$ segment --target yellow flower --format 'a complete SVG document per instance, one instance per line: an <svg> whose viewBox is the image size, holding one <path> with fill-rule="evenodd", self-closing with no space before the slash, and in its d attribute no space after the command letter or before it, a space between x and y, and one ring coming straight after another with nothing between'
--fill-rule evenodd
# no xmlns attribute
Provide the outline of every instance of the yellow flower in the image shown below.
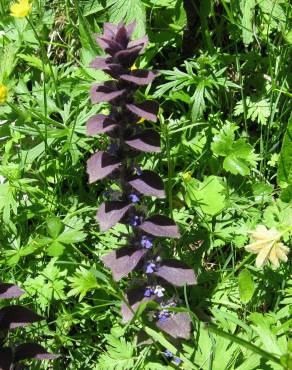
<svg viewBox="0 0 292 370"><path fill-rule="evenodd" d="M136 67L135 63L131 66L130 70L132 71L137 69L137 65Z"/></svg>
<svg viewBox="0 0 292 370"><path fill-rule="evenodd" d="M192 178L192 171L189 171L185 173L182 175L183 180L186 182L190 181Z"/></svg>
<svg viewBox="0 0 292 370"><path fill-rule="evenodd" d="M289 248L280 241L282 234L277 230L274 227L269 230L263 225L257 225L256 230L251 233L251 238L255 240L254 242L244 247L247 251L258 255L256 259L256 266L259 268L265 265L268 260L276 267L279 267L279 259L285 262L288 260L287 255L289 252Z"/></svg>
<svg viewBox="0 0 292 370"><path fill-rule="evenodd" d="M6 86L2 84L0 84L0 104L2 104L6 102L7 98L8 90Z"/></svg>
<svg viewBox="0 0 292 370"><path fill-rule="evenodd" d="M137 124L140 124L144 122L145 120L145 118L140 118L137 122Z"/></svg>
<svg viewBox="0 0 292 370"><path fill-rule="evenodd" d="M18 0L18 3L15 3L10 6L10 14L15 17L17 18L21 18L25 17L31 12L32 8L32 4L30 4L28 0Z"/></svg>

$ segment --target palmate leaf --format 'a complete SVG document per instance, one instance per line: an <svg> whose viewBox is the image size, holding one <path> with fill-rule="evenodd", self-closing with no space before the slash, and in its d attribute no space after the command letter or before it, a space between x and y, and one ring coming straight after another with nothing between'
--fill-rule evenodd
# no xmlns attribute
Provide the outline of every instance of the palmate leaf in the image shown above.
<svg viewBox="0 0 292 370"><path fill-rule="evenodd" d="M116 23L121 22L119 21L124 20L127 24L134 20L138 21L137 22L137 26L135 30L135 36L139 37L145 35L146 13L142 0L106 0L107 11L111 22Z"/></svg>
<svg viewBox="0 0 292 370"><path fill-rule="evenodd" d="M68 297L73 296L78 296L79 294L79 302L82 301L82 300L87 293L89 291L97 288L98 286L96 278L93 272L89 269L87 269L83 267L79 267L75 272L75 274L71 277L67 277L70 282L71 289L68 294Z"/></svg>
<svg viewBox="0 0 292 370"><path fill-rule="evenodd" d="M125 370L132 369L135 361L134 358L134 347L132 343L126 341L123 337L117 338L112 335L107 335L107 352L102 354L99 358L97 370Z"/></svg>

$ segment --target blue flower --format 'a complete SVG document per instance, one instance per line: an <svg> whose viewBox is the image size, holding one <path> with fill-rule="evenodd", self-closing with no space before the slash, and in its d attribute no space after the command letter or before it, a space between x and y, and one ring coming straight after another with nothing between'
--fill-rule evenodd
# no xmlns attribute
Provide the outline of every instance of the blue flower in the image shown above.
<svg viewBox="0 0 292 370"><path fill-rule="evenodd" d="M146 274L150 274L154 272L154 268L157 266L152 262L151 262L147 264L146 269Z"/></svg>
<svg viewBox="0 0 292 370"><path fill-rule="evenodd" d="M131 202L136 203L140 201L140 198L135 194L130 194L129 197L131 201Z"/></svg>
<svg viewBox="0 0 292 370"><path fill-rule="evenodd" d="M165 356L169 358L172 358L173 357L173 353L169 350L167 348L164 352Z"/></svg>
<svg viewBox="0 0 292 370"><path fill-rule="evenodd" d="M180 358L176 357L175 357L174 361L178 366L182 361Z"/></svg>
<svg viewBox="0 0 292 370"><path fill-rule="evenodd" d="M154 295L154 290L150 288L146 288L144 294L145 297L150 297L153 293Z"/></svg>
<svg viewBox="0 0 292 370"><path fill-rule="evenodd" d="M147 249L151 249L152 245L153 247L152 238L146 236L142 236L141 241L140 243L142 247Z"/></svg>

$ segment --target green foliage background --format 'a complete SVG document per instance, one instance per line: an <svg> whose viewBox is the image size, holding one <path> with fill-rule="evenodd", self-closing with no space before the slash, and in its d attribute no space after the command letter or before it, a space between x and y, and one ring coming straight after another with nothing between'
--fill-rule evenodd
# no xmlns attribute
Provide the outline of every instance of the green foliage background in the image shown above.
<svg viewBox="0 0 292 370"><path fill-rule="evenodd" d="M182 359L181 368L212 370L288 369L292 367L291 346L287 337L291 321L292 290L291 269L288 261L275 270L270 264L260 270L254 266L255 256L247 253L243 246L249 243L249 231L261 224L284 232L283 241L289 246L292 226L292 156L291 75L292 11L289 0L71 0L57 1L34 0L30 21L12 18L9 13L10 0L0 0L0 82L9 88L8 102L0 106L0 219L0 258L1 280L16 283L27 291L20 301L48 318L46 322L10 333L11 341L26 337L61 355L54 363L30 363L29 369L149 369L176 368L162 353L166 347ZM164 242L165 254L188 262L198 274L198 285L181 292L180 296L193 320L193 334L191 340L180 345L171 343L167 337L146 327L139 317L127 326L120 325L119 308L126 281L117 285L100 262L100 257L119 245L119 233L125 229L120 225L105 234L99 233L95 218L96 209L103 199L107 183L88 186L85 168L86 161L95 150L107 147L107 137L90 138L85 135L85 123L90 116L108 108L106 104L90 105L88 92L92 83L107 80L108 76L87 67L96 54L102 54L92 35L102 32L103 21L136 20L138 24L135 37L149 34L150 44L137 65L160 70L160 75L150 87L141 92L145 97L157 99L161 106L158 124L152 124L162 135L163 153L159 156L145 156L143 166L156 169L165 181L167 200L149 201L150 210L162 209L179 224L183 236L179 241ZM155 343L137 347L137 333L143 327Z"/></svg>

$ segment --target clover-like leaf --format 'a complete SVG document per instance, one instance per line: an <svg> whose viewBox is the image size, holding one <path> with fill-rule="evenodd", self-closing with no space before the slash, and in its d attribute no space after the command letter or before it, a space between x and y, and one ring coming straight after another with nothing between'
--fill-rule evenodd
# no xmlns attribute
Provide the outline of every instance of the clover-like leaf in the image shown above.
<svg viewBox="0 0 292 370"><path fill-rule="evenodd" d="M133 188L144 195L155 196L159 198L164 198L165 196L164 185L162 179L155 172L147 170L144 170L141 175L136 175L131 178L128 182Z"/></svg>
<svg viewBox="0 0 292 370"><path fill-rule="evenodd" d="M188 313L180 312L170 316L170 317L163 321L158 320L156 324L158 328L162 330L174 338L188 339L190 338L191 328L191 319Z"/></svg>
<svg viewBox="0 0 292 370"><path fill-rule="evenodd" d="M105 231L116 225L123 217L133 204L122 201L107 201L103 203L102 203L99 209L98 210L96 217L98 222L99 222L100 228L101 231Z"/></svg>
<svg viewBox="0 0 292 370"><path fill-rule="evenodd" d="M157 276L176 286L193 285L197 283L197 280L195 275L194 270L181 261L171 259L169 260L164 260L154 273Z"/></svg>
<svg viewBox="0 0 292 370"><path fill-rule="evenodd" d="M117 281L126 276L135 268L140 261L143 256L147 253L147 249L135 249L131 247L123 247L110 253L102 257L101 259L106 266L111 269L113 275L113 279Z"/></svg>
<svg viewBox="0 0 292 370"><path fill-rule="evenodd" d="M121 163L120 160L113 156L105 152L100 151L100 152L95 153L87 162L87 172L89 176L89 183L92 183L98 180L102 179L110 174L119 167Z"/></svg>
<svg viewBox="0 0 292 370"><path fill-rule="evenodd" d="M139 227L140 229L149 234L154 236L161 237L178 238L180 235L178 226L177 226L173 220L165 216L161 215L155 215L145 220Z"/></svg>

